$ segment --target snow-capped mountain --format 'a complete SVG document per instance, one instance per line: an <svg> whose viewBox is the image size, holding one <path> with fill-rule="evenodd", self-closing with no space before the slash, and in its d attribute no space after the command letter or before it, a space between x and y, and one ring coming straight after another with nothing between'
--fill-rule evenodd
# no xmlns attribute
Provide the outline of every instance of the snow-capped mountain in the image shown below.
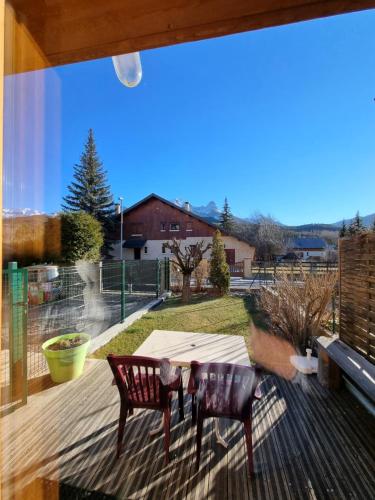
<svg viewBox="0 0 375 500"><path fill-rule="evenodd" d="M12 209L7 208L3 208L3 217L10 217L25 216L44 215L44 213L40 211L29 208L10 208Z"/></svg>
<svg viewBox="0 0 375 500"><path fill-rule="evenodd" d="M210 201L207 205L199 206L191 206L191 211L197 215L212 222L216 222L219 220L221 212L214 201ZM184 207L185 202L180 199L176 199L172 202L180 207Z"/></svg>
<svg viewBox="0 0 375 500"><path fill-rule="evenodd" d="M214 201L210 201L207 205L197 206L191 206L191 211L197 215L213 223L217 223L220 219L220 211L217 205ZM342 220L334 223L328 224L327 223L323 224L316 223L312 224L307 224L296 226L286 226L282 223L278 223L282 226L289 227L294 230L317 231L326 229L327 230L338 230L342 224ZM363 224L368 227L372 226L375 220L375 213L373 213L362 217ZM252 221L252 218L240 218L234 215L234 219L238 221L247 223ZM180 199L172 200L177 206L184 207L185 201ZM349 226L353 219L345 219L345 223Z"/></svg>

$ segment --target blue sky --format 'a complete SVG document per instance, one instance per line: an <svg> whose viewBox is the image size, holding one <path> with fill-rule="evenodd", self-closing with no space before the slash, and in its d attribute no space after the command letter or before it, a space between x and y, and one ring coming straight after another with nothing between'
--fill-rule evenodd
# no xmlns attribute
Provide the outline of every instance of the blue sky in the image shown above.
<svg viewBox="0 0 375 500"><path fill-rule="evenodd" d="M43 115L43 132L33 131L34 138L44 136L42 151L35 151L37 141L25 141L23 154L13 152L13 166L23 171L22 190L12 195L12 175L6 185L5 206L27 206L49 212L58 210L72 176L74 162L78 162L89 127L93 128L100 156L107 170L114 196L123 195L127 207L153 191L169 199L179 198L188 200L194 205L202 205L213 199L221 206L226 195L233 211L238 216L247 217L257 211L272 215L285 224L299 224L313 222L333 222L352 215L358 210L364 215L375 212L374 192L375 182L375 10L352 14L142 52L143 79L139 87L129 90L117 80L110 58L67 66L23 76L26 83L26 125L35 129L35 115ZM44 96L40 105L35 88ZM32 168L38 171L28 183Z"/></svg>

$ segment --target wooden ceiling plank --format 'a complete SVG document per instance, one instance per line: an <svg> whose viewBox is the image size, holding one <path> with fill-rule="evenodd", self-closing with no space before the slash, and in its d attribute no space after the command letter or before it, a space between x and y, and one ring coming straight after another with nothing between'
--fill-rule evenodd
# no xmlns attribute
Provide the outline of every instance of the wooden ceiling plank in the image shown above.
<svg viewBox="0 0 375 500"><path fill-rule="evenodd" d="M90 0L34 0L12 0L17 20L23 27L23 31L31 36L45 57L40 59L23 57L21 63L12 65L15 72L82 61L135 51L149 49L269 27L375 7L375 0L239 0L231 2L227 0L139 0L135 2L128 0Z"/></svg>

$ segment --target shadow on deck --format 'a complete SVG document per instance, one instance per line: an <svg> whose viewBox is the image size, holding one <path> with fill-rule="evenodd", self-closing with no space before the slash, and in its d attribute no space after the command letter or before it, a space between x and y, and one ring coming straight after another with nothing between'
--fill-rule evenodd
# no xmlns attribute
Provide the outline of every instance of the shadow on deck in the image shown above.
<svg viewBox="0 0 375 500"><path fill-rule="evenodd" d="M28 405L3 418L3 427L6 431L2 446L4 470L2 474L3 498L12 498L17 491L20 498L90 498L95 499L116 498L120 499L163 498L242 498L372 498L375 490L374 469L375 429L374 419L344 390L334 394L322 388L314 377L305 378L302 385L289 383L273 376L265 376L262 382L263 399L255 403L253 427L255 474L251 481L248 476L245 444L240 423L221 420L222 434L230 442L227 450L216 444L212 421L208 420L204 429L200 472L195 472L195 429L191 428L190 399L185 395L185 422L178 423L177 405L174 400L171 440L171 463L164 466L163 435L149 438L148 431L159 423L159 413L142 410L137 411L128 421L125 432L123 456L117 461L114 455L119 407L117 389L111 385L111 373L105 361L90 360L88 369L79 380L53 387L30 397ZM188 374L185 370L185 387Z"/></svg>

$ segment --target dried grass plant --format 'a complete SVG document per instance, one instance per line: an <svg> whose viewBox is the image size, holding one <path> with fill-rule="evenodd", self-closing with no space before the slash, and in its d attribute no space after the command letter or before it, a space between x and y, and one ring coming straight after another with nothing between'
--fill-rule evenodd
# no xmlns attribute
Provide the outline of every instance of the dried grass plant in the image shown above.
<svg viewBox="0 0 375 500"><path fill-rule="evenodd" d="M204 288L203 284L206 279L208 278L209 274L209 265L207 260L203 259L200 263L198 267L194 270L193 275L196 281L196 286L195 291L197 292L201 292Z"/></svg>
<svg viewBox="0 0 375 500"><path fill-rule="evenodd" d="M317 335L323 322L328 320L332 295L337 282L337 273L328 273L317 275L302 273L298 281L291 281L287 276L282 274L278 275L274 288L262 288L259 297L260 306L268 316L271 324L271 331L275 334L286 339L302 352L309 346L312 336Z"/></svg>

